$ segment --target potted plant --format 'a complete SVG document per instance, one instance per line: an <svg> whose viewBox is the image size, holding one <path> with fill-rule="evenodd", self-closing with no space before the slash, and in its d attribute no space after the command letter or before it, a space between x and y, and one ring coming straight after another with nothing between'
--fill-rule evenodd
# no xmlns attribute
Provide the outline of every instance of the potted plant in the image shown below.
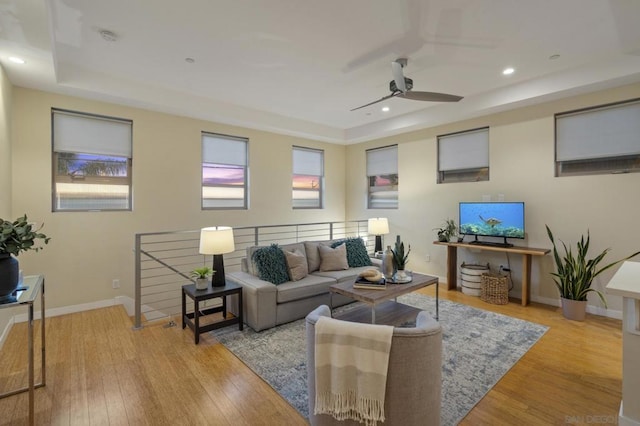
<svg viewBox="0 0 640 426"><path fill-rule="evenodd" d="M208 278L214 274L215 272L211 267L205 266L200 268L196 268L190 272L190 276L195 279L195 285L197 290L204 290L208 288Z"/></svg>
<svg viewBox="0 0 640 426"><path fill-rule="evenodd" d="M620 260L608 264L598 269L599 265L611 248L607 248L594 258L587 259L590 242L589 231L586 238L582 235L576 246L576 253L562 241L565 256L560 257L552 232L546 224L547 234L553 245L553 254L557 271L552 273L556 285L560 293L561 300L564 316L569 319L584 320L586 311L587 297L588 293L593 292L597 294L605 307L607 306L604 296L600 291L591 287L594 278L606 270L639 254L640 250Z"/></svg>
<svg viewBox="0 0 640 426"><path fill-rule="evenodd" d="M457 226L456 222L452 219L447 219L442 226L438 228L434 228L437 232L438 242L449 242L451 238L457 235Z"/></svg>
<svg viewBox="0 0 640 426"><path fill-rule="evenodd" d="M398 234L397 236L394 249L391 250L392 252L393 263L394 267L397 271L396 277L396 281L401 282L405 282L410 279L406 274L405 267L408 262L408 258L411 248L409 244L408 249L405 254L405 249L404 244L401 240L400 236Z"/></svg>
<svg viewBox="0 0 640 426"><path fill-rule="evenodd" d="M43 248L37 245L36 240L41 239L48 245L50 238L43 234L38 232L42 226L34 230L33 225L29 223L26 214L13 221L8 221L0 218L0 301L8 300L19 285L19 263L16 257L22 252L31 250L38 251Z"/></svg>

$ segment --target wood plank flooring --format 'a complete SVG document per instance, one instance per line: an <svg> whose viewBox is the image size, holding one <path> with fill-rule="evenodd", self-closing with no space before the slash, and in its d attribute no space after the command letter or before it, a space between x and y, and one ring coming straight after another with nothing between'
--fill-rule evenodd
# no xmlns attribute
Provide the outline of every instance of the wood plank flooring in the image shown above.
<svg viewBox="0 0 640 426"><path fill-rule="evenodd" d="M132 323L122 307L117 306L47 319L46 323L47 343L47 386L36 391L36 425L306 425L306 421L283 399L240 361L208 334L202 334L199 345L194 345L192 331L179 327L164 328L165 322L151 325L137 331L131 330ZM507 305L491 305L457 292L448 292L442 284L440 297L546 325L551 328L541 339L478 404L460 424L465 425L534 425L585 424L597 417L600 423L616 423L621 396L622 341L621 321L588 315L584 323L565 321L557 308L534 304L524 308L515 301ZM14 326L0 354L0 393L26 384L27 353L26 322ZM24 393L0 400L0 425L27 425L28 395ZM36 336L36 381L39 377L39 340ZM433 296L435 288L429 287L419 292Z"/></svg>

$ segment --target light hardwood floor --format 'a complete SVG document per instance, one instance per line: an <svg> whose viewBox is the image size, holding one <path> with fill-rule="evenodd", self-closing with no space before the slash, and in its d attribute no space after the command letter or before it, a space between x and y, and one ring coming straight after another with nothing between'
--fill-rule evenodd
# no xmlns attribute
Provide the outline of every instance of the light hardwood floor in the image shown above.
<svg viewBox="0 0 640 426"><path fill-rule="evenodd" d="M138 331L131 330L132 323L122 307L117 306L47 319L46 323L47 343L47 386L36 391L36 424L48 425L303 425L307 423L290 405L210 335L202 335L199 346L194 345L192 331L179 327L165 328L164 323L152 325ZM549 326L549 330L478 404L460 424L465 425L505 425L584 424L597 418L602 423L616 423L621 394L621 321L588 315L587 320L581 323L563 319L558 308L535 304L525 308L514 302L501 306L488 304L457 292L447 292L442 284L440 295L447 299ZM26 383L26 323L15 324L0 354L0 393ZM25 393L0 400L0 425L27 424L28 400ZM419 292L432 295L435 289L430 287Z"/></svg>

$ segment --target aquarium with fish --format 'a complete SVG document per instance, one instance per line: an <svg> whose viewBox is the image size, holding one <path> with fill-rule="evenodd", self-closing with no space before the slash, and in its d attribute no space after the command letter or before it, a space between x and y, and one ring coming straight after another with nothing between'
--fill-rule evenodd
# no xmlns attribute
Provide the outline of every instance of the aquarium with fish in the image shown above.
<svg viewBox="0 0 640 426"><path fill-rule="evenodd" d="M459 202L459 232L462 236L467 235L472 235L476 237L474 242L478 244L491 244L491 241L482 241L478 240L478 236L496 237L503 238L503 242L493 244L504 246L511 246L505 239L510 238L525 239L524 202Z"/></svg>

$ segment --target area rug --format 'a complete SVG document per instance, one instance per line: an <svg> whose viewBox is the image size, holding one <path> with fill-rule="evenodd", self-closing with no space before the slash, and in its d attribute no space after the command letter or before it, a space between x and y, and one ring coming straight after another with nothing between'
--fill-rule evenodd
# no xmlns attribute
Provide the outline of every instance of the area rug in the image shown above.
<svg viewBox="0 0 640 426"><path fill-rule="evenodd" d="M441 299L439 309L440 322L443 328L443 356L441 425L456 425L534 344L546 332L547 327ZM212 332L217 339L271 386L307 419L308 413L306 374L305 321L303 319L257 333L247 327L242 331L232 326ZM399 297L397 301L425 310L435 317L435 298L415 293ZM353 304L339 309L350 309L357 305Z"/></svg>

